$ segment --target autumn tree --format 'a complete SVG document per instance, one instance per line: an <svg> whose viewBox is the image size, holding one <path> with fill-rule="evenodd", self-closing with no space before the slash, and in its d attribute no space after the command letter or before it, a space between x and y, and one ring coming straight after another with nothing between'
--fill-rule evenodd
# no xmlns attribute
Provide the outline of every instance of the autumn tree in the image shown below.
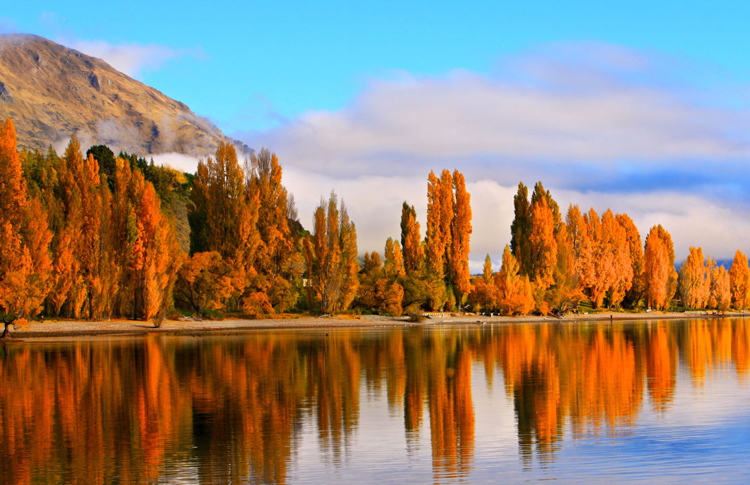
<svg viewBox="0 0 750 485"><path fill-rule="evenodd" d="M397 279L405 276L406 274L404 263L403 254L398 241L393 241L392 237L387 239L385 247L385 258L384 273L387 278L392 278Z"/></svg>
<svg viewBox="0 0 750 485"><path fill-rule="evenodd" d="M645 242L644 261L644 280L647 303L649 307L660 310L668 307L676 291L677 273L674 267L674 254L671 236L660 224L651 228Z"/></svg>
<svg viewBox="0 0 750 485"><path fill-rule="evenodd" d="M528 266L530 263L530 249L529 240L531 229L531 211L528 196L528 188L521 182L519 181L518 190L514 198L514 218L511 225L511 239L510 248L512 253L518 262L524 274L528 274Z"/></svg>
<svg viewBox="0 0 750 485"><path fill-rule="evenodd" d="M470 204L470 194L466 191L464 176L456 169L453 174L453 183L455 194L454 214L451 225L452 231L450 255L449 259L450 273L450 283L455 293L457 302L462 303L470 291L471 287L469 267L470 239L472 228L471 222L472 216Z"/></svg>
<svg viewBox="0 0 750 485"><path fill-rule="evenodd" d="M602 238L600 242L604 258L603 262L611 268L610 277L607 283L607 298L609 307L619 307L623 299L632 286L634 277L627 231L609 208L602 217Z"/></svg>
<svg viewBox="0 0 750 485"><path fill-rule="evenodd" d="M690 247L689 254L687 258L681 266L678 275L678 283L679 295L685 309L699 309L706 308L711 294L711 262L710 258L704 261L702 248Z"/></svg>
<svg viewBox="0 0 750 485"><path fill-rule="evenodd" d="M555 214L556 204L552 205L550 201L549 193L545 191L540 181L535 187L530 208L530 228L528 241L529 253L525 274L542 292L554 283L553 275L557 257L557 244L555 236L556 223Z"/></svg>
<svg viewBox="0 0 750 485"><path fill-rule="evenodd" d="M575 270L575 255L572 241L565 223L561 223L556 235L557 251L557 260L553 275L554 284L546 291L545 301L554 313L561 316L568 312L577 308L584 296L581 290L578 276Z"/></svg>
<svg viewBox="0 0 750 485"><path fill-rule="evenodd" d="M730 269L730 286L732 295L733 307L739 310L747 309L750 298L750 270L747 257L738 249Z"/></svg>
<svg viewBox="0 0 750 485"><path fill-rule="evenodd" d="M644 289L643 273L644 267L644 262L643 245L637 228L631 218L626 214L617 214L616 218L618 222L625 230L625 236L630 254L630 259L633 277L631 287L627 291L623 300L624 305L630 308L636 308L643 297Z"/></svg>
<svg viewBox="0 0 750 485"><path fill-rule="evenodd" d="M482 276L476 280L472 287L469 297L469 302L474 306L475 310L484 310L491 311L497 307L498 299L498 294L497 287L494 280L494 275L490 256L487 253L484 264Z"/></svg>
<svg viewBox="0 0 750 485"><path fill-rule="evenodd" d="M188 215L191 227L191 253L207 251L217 251L233 269L232 284L235 292L226 304L231 308L241 308L248 315L258 315L274 312L267 293L274 283L258 269L264 265L272 274L285 255L285 235L284 222L279 215L289 207L284 200L285 191L280 185L281 172L277 160L275 166L272 158L263 162L256 158L255 174L250 176L251 189L246 182L245 173L238 163L236 151L231 144L220 143L214 159L199 163L191 196L191 207ZM272 206L267 209L277 215L264 215L264 226L268 243L262 239L259 227L261 191ZM279 291L284 296L286 291Z"/></svg>
<svg viewBox="0 0 750 485"><path fill-rule="evenodd" d="M576 258L576 270L584 289L595 307L600 307L606 299L610 307L618 306L632 286L633 278L633 267L630 255L631 251L628 239L628 230L621 224L619 219L608 209L600 219L594 208L582 216L577 206L571 206L568 211L567 225L572 228Z"/></svg>
<svg viewBox="0 0 750 485"><path fill-rule="evenodd" d="M296 267L294 263L295 245L289 225L293 208L286 189L282 184L282 170L277 156L266 149L262 149L257 155L253 153L249 164L246 168L248 193L257 193L258 205L263 209L258 212L257 226L261 240L258 250L256 270L265 280L264 285L268 287L271 304L281 311L292 305L295 299L296 291L290 281L296 274Z"/></svg>
<svg viewBox="0 0 750 485"><path fill-rule="evenodd" d="M0 316L4 324L3 338L8 336L9 325L34 317L38 313L47 294L50 265L49 249L51 234L48 229L46 211L38 199L28 197L26 183L23 177L17 145L15 127L11 119L7 119L0 127Z"/></svg>
<svg viewBox="0 0 750 485"><path fill-rule="evenodd" d="M392 271L390 276L386 273L378 253L374 252L365 254L357 295L357 305L363 308L379 311L394 315L400 315L402 311L403 287L396 280L399 276ZM389 238L389 242L393 241Z"/></svg>
<svg viewBox="0 0 750 485"><path fill-rule="evenodd" d="M443 170L439 179L432 171L428 177L428 198L427 225L424 244L425 250L425 278L428 283L430 298L429 306L435 309L460 305L468 294L471 286L468 265L468 257L470 249L471 219L470 197L465 187L465 180L462 174L456 170L453 175L447 170Z"/></svg>
<svg viewBox="0 0 750 485"><path fill-rule="evenodd" d="M307 236L304 242L305 257L309 282L308 287L308 303L311 309L316 308L323 313L333 313L346 310L356 295L358 284L359 263L357 261L357 242L355 226L349 219L343 200L339 208L336 194L332 192L327 205L323 200L315 212L313 234Z"/></svg>
<svg viewBox="0 0 750 485"><path fill-rule="evenodd" d="M62 309L64 304L68 315L79 318L85 314L89 318L97 318L110 309L101 300L109 298L105 292L110 290L114 284L109 271L110 261L105 259L109 253L105 252L103 234L108 228L102 224L110 212L108 186L101 182L98 164L91 154L85 159L81 156L79 140L74 135L69 143L58 167L59 190L63 219L55 237L54 287L53 306Z"/></svg>
<svg viewBox="0 0 750 485"><path fill-rule="evenodd" d="M196 253L186 259L182 267L179 271L174 290L175 298L179 301L190 306L196 313L198 317L202 317L205 310L215 311L221 309L234 292L231 276L232 270L217 251Z"/></svg>
<svg viewBox="0 0 750 485"><path fill-rule="evenodd" d="M711 306L722 313L729 309L731 305L732 299L730 275L722 265L713 265L710 276L711 282L710 281Z"/></svg>
<svg viewBox="0 0 750 485"><path fill-rule="evenodd" d="M425 270L430 282L430 296L432 309L442 309L448 302L449 298L445 285L446 277L449 273L449 259L452 242L452 232L451 228L454 215L455 198L454 200L452 177L448 170L443 170L440 179L431 171L428 177L428 195L427 222L425 238Z"/></svg>
<svg viewBox="0 0 750 485"><path fill-rule="evenodd" d="M507 245L503 254L501 269L495 276L495 283L498 293L497 298L498 306L501 312L506 315L526 315L533 309L535 304L531 284L528 277L520 274L520 267Z"/></svg>
<svg viewBox="0 0 750 485"><path fill-rule="evenodd" d="M416 212L413 206L409 206L405 201L402 206L401 223L401 245L403 253L404 267L407 275L413 275L422 270L424 255L421 243L420 226L416 218Z"/></svg>
<svg viewBox="0 0 750 485"><path fill-rule="evenodd" d="M119 313L146 320L163 314L171 302L172 292L182 260L182 256L174 234L174 224L162 213L160 201L151 183L147 182L140 171L132 171L128 162L118 157L115 178L115 191L113 203L113 228L116 233L120 292L116 305Z"/></svg>

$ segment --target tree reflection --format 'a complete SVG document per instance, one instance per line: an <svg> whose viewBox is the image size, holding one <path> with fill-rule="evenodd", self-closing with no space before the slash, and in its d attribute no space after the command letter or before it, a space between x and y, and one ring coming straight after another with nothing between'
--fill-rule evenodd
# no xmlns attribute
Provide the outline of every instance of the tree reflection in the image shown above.
<svg viewBox="0 0 750 485"><path fill-rule="evenodd" d="M422 429L429 432L434 481L468 478L474 465L475 416L472 383L481 364L489 387L502 380L516 415L519 452L525 463L554 461L567 429L573 437L627 432L635 423L646 398L656 413L668 413L674 401L678 362L683 362L695 386L701 386L713 370L734 367L740 379L747 379L750 368L750 334L746 321L718 319L621 325L588 324L472 326L437 329L422 327L376 331L342 330L326 332L254 332L239 336L185 337L153 336L141 339L117 339L27 344L15 342L0 347L0 401L0 476L6 483L150 483L161 481L284 483L291 481L291 465L297 457L304 429L314 429L324 462L341 467L346 461L361 419L360 399L382 398L392 416L402 416L407 452L417 452Z"/></svg>

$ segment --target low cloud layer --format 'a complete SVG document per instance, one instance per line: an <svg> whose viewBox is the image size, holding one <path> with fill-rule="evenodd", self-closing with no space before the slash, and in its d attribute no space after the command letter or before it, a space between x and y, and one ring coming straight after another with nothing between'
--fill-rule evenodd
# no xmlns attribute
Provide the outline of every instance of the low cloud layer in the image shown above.
<svg viewBox="0 0 750 485"><path fill-rule="evenodd" d="M102 59L116 69L136 79L141 79L143 71L158 70L169 60L178 59L187 55L196 56L201 54L183 49L176 50L162 45L150 44L145 45L133 43L125 44L114 44L104 41L95 41L73 40L62 43L85 54Z"/></svg>
<svg viewBox="0 0 750 485"><path fill-rule="evenodd" d="M673 60L607 45L562 45L501 62L494 76L454 70L443 77L426 78L402 76L396 81L374 81L345 110L309 112L274 129L237 135L254 148L267 147L279 154L290 188L297 198L303 220L318 200L305 202L305 194L326 195L332 186L346 199L360 234L360 250L381 250L386 237L397 235L402 200L425 208L427 172L458 168L468 180L475 220L471 256L475 272L487 251L497 260L509 238L513 194L519 180L531 186L541 179L565 210L570 202L602 212L608 208L632 215L644 238L651 225L661 223L672 233L678 258L685 256L690 245L703 246L705 251L723 258L732 256L750 237L750 177L745 167L750 158L750 115L747 98L735 97L727 103L726 86L690 86L690 67ZM738 86L734 92L747 94L747 87Z"/></svg>

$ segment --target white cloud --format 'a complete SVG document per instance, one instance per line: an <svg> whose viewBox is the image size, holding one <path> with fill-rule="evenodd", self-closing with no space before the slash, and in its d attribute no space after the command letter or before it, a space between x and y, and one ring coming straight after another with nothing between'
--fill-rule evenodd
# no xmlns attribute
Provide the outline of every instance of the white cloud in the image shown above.
<svg viewBox="0 0 750 485"><path fill-rule="evenodd" d="M183 172L191 173L195 173L200 159L195 157L179 153L172 152L170 153L162 153L150 155L156 165L168 166Z"/></svg>
<svg viewBox="0 0 750 485"><path fill-rule="evenodd" d="M690 88L687 69L677 61L614 46L602 45L554 45L538 53L504 61L494 76L456 70L440 78L401 77L388 81L374 81L347 107L339 111L308 112L269 131L248 133L240 138L255 148L268 147L277 153L285 169L285 181L299 202L302 223L308 225L315 204L334 187L346 200L359 231L361 251L381 250L386 237L397 237L401 203L405 199L414 204L424 221L427 172L458 168L466 176L474 214L474 232L472 238L472 271L479 271L485 254L489 252L496 264L509 239L515 189L520 179L530 186L541 179L565 212L570 201L587 208L629 213L645 237L651 225L660 223L672 234L678 259L685 256L690 245L698 245L718 257L730 257L750 236L750 195L745 188L750 179L745 167L750 158L750 117L745 98L736 99L729 109L721 85L712 92ZM314 200L302 202L312 192Z"/></svg>
<svg viewBox="0 0 750 485"><path fill-rule="evenodd" d="M85 54L102 59L116 69L136 79L140 78L143 72L147 70L159 70L168 60L180 58L186 55L197 55L197 53L182 49L175 49L161 45L151 44L144 45L135 43L123 44L114 44L104 41L97 40L93 41L74 40L72 41L61 41L66 45Z"/></svg>
<svg viewBox="0 0 750 485"><path fill-rule="evenodd" d="M466 160L491 157L495 166L509 165L511 161L609 165L630 161L646 164L692 160L716 159L734 161L746 159L750 153L748 112L698 105L685 92L666 89L655 81L651 84L630 80L631 72L613 74L604 68L600 71L536 59L520 79L500 79L463 71L453 71L443 78L426 78L372 83L349 107L337 112L321 111L306 113L295 120L267 132L249 134L246 138L250 144L273 146L281 156L312 170L336 171L344 174L383 173L383 168L411 174L409 167L428 164L427 160ZM623 62L626 52L618 52L613 63L641 67L634 52Z"/></svg>

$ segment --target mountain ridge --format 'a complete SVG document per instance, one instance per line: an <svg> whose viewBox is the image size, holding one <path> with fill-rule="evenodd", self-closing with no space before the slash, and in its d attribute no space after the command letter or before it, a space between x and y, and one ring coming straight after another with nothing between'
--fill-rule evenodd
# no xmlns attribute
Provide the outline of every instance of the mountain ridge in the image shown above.
<svg viewBox="0 0 750 485"><path fill-rule="evenodd" d="M165 153L177 153L203 158L213 154L220 141L231 142L242 152L250 151L247 146L226 136L210 121L195 114L182 102L170 98L161 92L118 71L104 61L41 37L29 34L0 34L0 119L12 118L16 127L19 145L31 149L46 150L48 146L61 147L75 134L83 146L106 145L116 152L121 150L143 156Z"/></svg>

